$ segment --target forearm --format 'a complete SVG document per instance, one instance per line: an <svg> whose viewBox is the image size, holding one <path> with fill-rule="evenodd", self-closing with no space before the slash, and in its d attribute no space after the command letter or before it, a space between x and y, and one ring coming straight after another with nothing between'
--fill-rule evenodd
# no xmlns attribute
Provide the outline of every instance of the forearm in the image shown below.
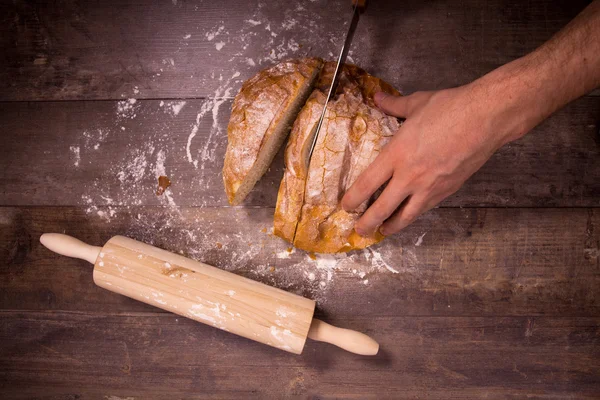
<svg viewBox="0 0 600 400"><path fill-rule="evenodd" d="M600 0L596 0L564 28L551 39L535 51L492 72L473 83L474 91L490 99L490 105L495 108L493 124L501 130L499 144L501 145L524 135L554 112L573 100L600 86Z"/></svg>

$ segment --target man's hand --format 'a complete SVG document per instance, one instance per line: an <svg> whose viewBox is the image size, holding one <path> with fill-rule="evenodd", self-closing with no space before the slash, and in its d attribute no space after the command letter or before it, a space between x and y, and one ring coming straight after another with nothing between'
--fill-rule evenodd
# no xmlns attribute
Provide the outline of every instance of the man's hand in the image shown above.
<svg viewBox="0 0 600 400"><path fill-rule="evenodd" d="M600 86L600 0L596 0L550 40L534 52L501 67L470 84L452 89L433 92L420 92L404 97L387 96L380 93L374 98L379 107L389 114L407 119L374 161L357 179L342 199L342 207L348 211L354 210L387 182L387 185L379 197L356 223L355 230L362 235L368 235L378 228L382 234L387 235L397 232L409 224L417 217L453 193L504 144L522 136L554 112L572 100Z"/></svg>
<svg viewBox="0 0 600 400"><path fill-rule="evenodd" d="M372 196L375 191L388 182L382 193L357 222L355 229L361 235L371 234L381 225L380 232L385 235L393 234L408 225L419 215L432 208L445 198L458 190L463 183L488 160L491 155L508 140L508 136L499 134L489 110L494 108L494 100L480 96L475 84L457 88L434 92L418 92L406 97L399 97L378 93L374 98L380 109L388 114L407 119L374 161L360 176L345 195L342 201L342 207L350 212Z"/></svg>

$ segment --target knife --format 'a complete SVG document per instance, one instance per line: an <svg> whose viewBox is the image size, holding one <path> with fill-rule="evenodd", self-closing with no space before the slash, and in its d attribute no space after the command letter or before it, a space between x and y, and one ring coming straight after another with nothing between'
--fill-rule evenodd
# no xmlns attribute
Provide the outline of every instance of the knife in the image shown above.
<svg viewBox="0 0 600 400"><path fill-rule="evenodd" d="M328 103L335 95L339 80L339 76L346 60L347 56L355 31L357 27L360 15L364 10L366 6L366 0L352 0L353 8L352 19L342 48L338 60L331 84L323 109L318 122L317 126L309 152L307 165L310 165L310 159L311 159L326 112Z"/></svg>

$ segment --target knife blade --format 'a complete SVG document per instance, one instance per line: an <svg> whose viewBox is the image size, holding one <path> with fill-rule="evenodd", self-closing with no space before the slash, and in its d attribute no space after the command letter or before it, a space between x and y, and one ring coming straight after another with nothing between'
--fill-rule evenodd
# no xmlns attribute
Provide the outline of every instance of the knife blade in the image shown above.
<svg viewBox="0 0 600 400"><path fill-rule="evenodd" d="M318 137L326 112L328 103L335 95L341 70L346 60L349 49L360 17L360 13L364 11L366 4L366 0L352 0L353 8L352 19L342 48L337 62L332 81L322 112L319 119L307 158L307 174L305 182L305 186L308 182L308 171L310 163ZM292 241L295 241L296 233L298 228L298 224L296 224ZM306 196L306 187L302 194L303 198L303 203Z"/></svg>
<svg viewBox="0 0 600 400"><path fill-rule="evenodd" d="M314 151L327 109L327 106L329 102L335 95L339 80L339 76L347 57L348 53L355 31L357 27L361 12L364 11L366 0L353 0L353 8L352 19L342 48L340 52L329 91L321 114L317 126L309 152L308 157L308 165L309 165Z"/></svg>

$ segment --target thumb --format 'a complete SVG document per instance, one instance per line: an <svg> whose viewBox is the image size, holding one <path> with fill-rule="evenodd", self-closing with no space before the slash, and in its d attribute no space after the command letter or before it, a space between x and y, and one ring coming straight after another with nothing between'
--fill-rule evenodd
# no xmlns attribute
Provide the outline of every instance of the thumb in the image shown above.
<svg viewBox="0 0 600 400"><path fill-rule="evenodd" d="M377 106L388 115L390 115L401 118L407 118L416 108L422 104L425 99L420 95L423 93L417 93L407 96L401 96L391 95L383 92L379 92L374 95L374 100Z"/></svg>

